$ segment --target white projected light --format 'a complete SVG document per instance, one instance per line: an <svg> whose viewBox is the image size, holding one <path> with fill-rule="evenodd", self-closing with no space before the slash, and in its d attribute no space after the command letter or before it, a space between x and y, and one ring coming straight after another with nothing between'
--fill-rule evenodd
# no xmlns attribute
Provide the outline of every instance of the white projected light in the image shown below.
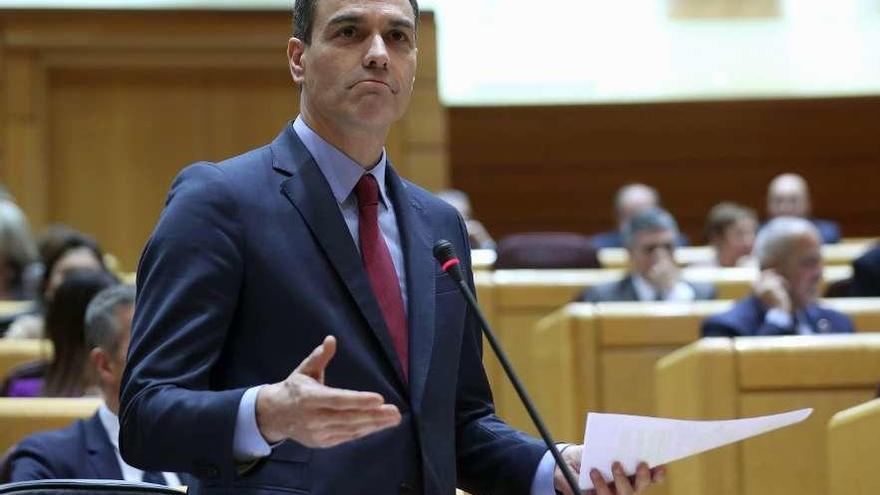
<svg viewBox="0 0 880 495"><path fill-rule="evenodd" d="M880 94L880 0L777 0L778 17L747 19L680 19L669 16L670 0L421 0L420 7L435 12L438 31L439 81L441 99L448 105L549 104L731 98ZM199 8L288 10L294 0L0 0L0 8Z"/></svg>

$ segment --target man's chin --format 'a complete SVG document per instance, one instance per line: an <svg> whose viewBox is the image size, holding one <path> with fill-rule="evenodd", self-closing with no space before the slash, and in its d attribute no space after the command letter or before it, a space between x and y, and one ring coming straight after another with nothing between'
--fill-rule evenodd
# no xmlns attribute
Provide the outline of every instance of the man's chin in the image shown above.
<svg viewBox="0 0 880 495"><path fill-rule="evenodd" d="M363 128L381 128L389 126L398 120L400 116L391 111L389 105L384 102L377 102L377 104L367 101L362 101L355 114L355 118Z"/></svg>

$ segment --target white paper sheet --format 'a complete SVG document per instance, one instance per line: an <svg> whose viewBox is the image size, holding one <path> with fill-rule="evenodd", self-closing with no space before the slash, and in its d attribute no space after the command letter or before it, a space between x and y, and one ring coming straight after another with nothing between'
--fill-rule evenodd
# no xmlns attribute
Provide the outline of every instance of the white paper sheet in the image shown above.
<svg viewBox="0 0 880 495"><path fill-rule="evenodd" d="M785 413L751 418L717 421L692 421L629 415L588 413L579 483L582 490L594 488L588 474L592 468L598 469L606 480L612 480L611 466L614 461L621 462L627 474L633 475L639 462L645 462L651 467L658 466L803 421L812 413L812 409L803 409Z"/></svg>

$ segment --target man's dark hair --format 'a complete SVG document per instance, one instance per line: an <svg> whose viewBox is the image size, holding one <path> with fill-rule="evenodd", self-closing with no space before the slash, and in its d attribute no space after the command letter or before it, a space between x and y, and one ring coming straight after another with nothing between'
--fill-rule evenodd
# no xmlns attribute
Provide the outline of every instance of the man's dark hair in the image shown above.
<svg viewBox="0 0 880 495"><path fill-rule="evenodd" d="M319 0L295 0L293 11L293 36L301 40L307 45L311 44L311 39L314 19L316 6ZM420 13L417 0L409 0L414 13L416 30L418 29Z"/></svg>

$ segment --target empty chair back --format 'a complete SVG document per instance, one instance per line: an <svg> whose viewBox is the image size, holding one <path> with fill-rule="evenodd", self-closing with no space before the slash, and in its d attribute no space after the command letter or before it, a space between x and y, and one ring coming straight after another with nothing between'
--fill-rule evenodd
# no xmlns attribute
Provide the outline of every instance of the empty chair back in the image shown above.
<svg viewBox="0 0 880 495"><path fill-rule="evenodd" d="M591 244L588 237L576 233L556 232L538 232L509 235L500 241L497 248L497 257L495 264L495 269L514 268L598 268L599 264L594 247Z"/></svg>

